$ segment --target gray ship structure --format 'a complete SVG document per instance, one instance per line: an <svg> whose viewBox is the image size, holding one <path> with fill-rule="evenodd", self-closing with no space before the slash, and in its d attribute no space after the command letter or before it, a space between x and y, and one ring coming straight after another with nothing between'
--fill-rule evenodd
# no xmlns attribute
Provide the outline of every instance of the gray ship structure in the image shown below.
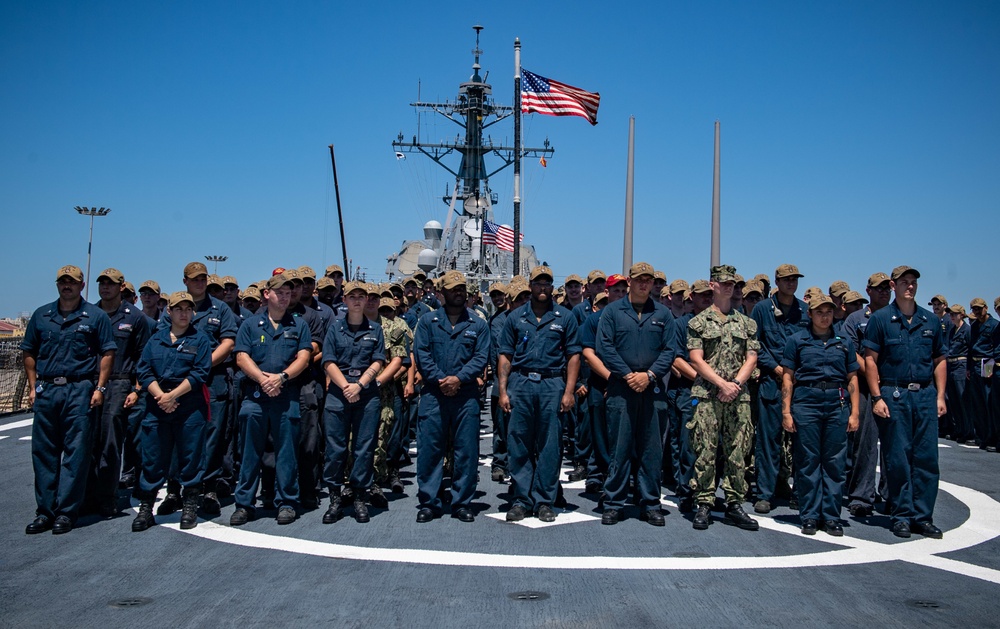
<svg viewBox="0 0 1000 629"><path fill-rule="evenodd" d="M490 186L490 178L516 162L518 156L539 159L549 157L555 152L546 138L541 148L519 148L520 141L511 146L495 143L490 135L483 136L489 128L516 115L516 107L497 104L492 97L492 87L481 74L479 36L482 26L475 26L476 44L472 76L460 85L456 100L441 102L413 102L411 106L443 116L463 129L452 142L425 143L415 134L407 141L401 131L392 146L399 160L409 153L417 153L431 159L454 177L450 195L441 198L448 207L444 225L433 219L423 226L423 239L403 241L399 251L388 256L386 274L392 281L422 270L431 278L453 269L465 273L470 282L485 288L493 282L507 281L514 275L526 275L539 259L533 246L523 242L514 244L520 247L517 269L513 252L503 250L492 244L483 245L484 222L496 223L494 212L500 197ZM521 131L515 123L515 136ZM487 157L493 170L487 167Z"/></svg>

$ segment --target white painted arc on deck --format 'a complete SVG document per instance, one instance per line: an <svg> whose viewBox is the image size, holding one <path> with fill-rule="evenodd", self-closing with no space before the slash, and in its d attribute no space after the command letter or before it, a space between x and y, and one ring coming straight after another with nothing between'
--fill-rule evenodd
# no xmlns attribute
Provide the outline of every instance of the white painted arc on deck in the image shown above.
<svg viewBox="0 0 1000 629"><path fill-rule="evenodd" d="M27 419L21 420L14 422L8 424L0 425L0 431L4 431L11 430L24 427L29 426L33 424L33 416Z"/></svg>
<svg viewBox="0 0 1000 629"><path fill-rule="evenodd" d="M557 569L572 570L723 570L793 568L849 565L901 561L942 570L1000 584L1000 571L937 556L975 546L1000 536L1000 531L991 524L1000 520L1000 504L981 492L942 481L939 487L969 507L970 517L955 529L947 531L942 541L918 537L908 542L880 543L846 536L838 538L819 536L810 539L844 548L816 553L763 557L739 557L731 556L696 558L661 557L558 556L493 554L457 551L362 547L264 534L208 522L199 523L197 528L182 532L205 539L242 546L339 559L448 566ZM761 527L768 530L799 535L799 526L761 517ZM164 526L181 531L175 522Z"/></svg>

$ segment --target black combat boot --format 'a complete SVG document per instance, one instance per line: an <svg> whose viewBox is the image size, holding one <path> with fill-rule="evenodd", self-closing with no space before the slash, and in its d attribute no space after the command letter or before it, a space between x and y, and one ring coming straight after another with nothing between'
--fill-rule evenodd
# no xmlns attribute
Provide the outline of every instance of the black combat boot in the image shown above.
<svg viewBox="0 0 1000 629"><path fill-rule="evenodd" d="M704 503L700 503L697 507L697 511L692 521L693 528L697 530L706 530L709 526L711 522L710 515L711 505Z"/></svg>
<svg viewBox="0 0 1000 629"><path fill-rule="evenodd" d="M759 530L759 523L748 515L743 509L740 503L735 502L728 505L725 516L726 522L745 530L754 531Z"/></svg>
<svg viewBox="0 0 1000 629"><path fill-rule="evenodd" d="M146 530L155 524L155 520L153 516L153 504L152 500L145 500L140 502L139 511L131 526L133 532L141 532Z"/></svg>
<svg viewBox="0 0 1000 629"><path fill-rule="evenodd" d="M402 494L404 491L404 486L400 478L399 470L395 468L390 468L388 481L392 492L396 494Z"/></svg>
<svg viewBox="0 0 1000 629"><path fill-rule="evenodd" d="M168 493L157 509L156 514L163 516L172 514L181 508L183 503L179 494L172 493Z"/></svg>
<svg viewBox="0 0 1000 629"><path fill-rule="evenodd" d="M341 516L341 499L339 495L331 495L329 507L322 517L322 524L332 524L339 520Z"/></svg>
<svg viewBox="0 0 1000 629"><path fill-rule="evenodd" d="M367 505L362 497L360 496L361 492L359 491L356 496L354 502L355 518L358 523L366 523L370 521Z"/></svg>
<svg viewBox="0 0 1000 629"><path fill-rule="evenodd" d="M199 496L195 493L184 497L183 502L182 513L180 521L180 529L191 529L196 527L197 523L197 513L199 506Z"/></svg>
<svg viewBox="0 0 1000 629"><path fill-rule="evenodd" d="M369 490L369 498L371 505L380 508L388 508L388 501L381 488L378 484L373 484Z"/></svg>

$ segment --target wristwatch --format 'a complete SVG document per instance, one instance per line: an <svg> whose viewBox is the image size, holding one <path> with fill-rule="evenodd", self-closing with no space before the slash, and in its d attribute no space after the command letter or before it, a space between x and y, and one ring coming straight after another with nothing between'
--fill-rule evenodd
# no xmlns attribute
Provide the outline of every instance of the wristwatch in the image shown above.
<svg viewBox="0 0 1000 629"><path fill-rule="evenodd" d="M738 387L742 388L743 384L738 378L733 378L732 381L733 383L737 384Z"/></svg>
<svg viewBox="0 0 1000 629"><path fill-rule="evenodd" d="M656 376L655 373L650 370L649 369L646 373L646 374L650 382L654 382L656 380Z"/></svg>
<svg viewBox="0 0 1000 629"><path fill-rule="evenodd" d="M106 393L106 386L98 386L94 389L98 392L102 393L102 394Z"/></svg>
<svg viewBox="0 0 1000 629"><path fill-rule="evenodd" d="M873 404L878 402L882 400L884 396L878 395L870 397Z"/></svg>
<svg viewBox="0 0 1000 629"><path fill-rule="evenodd" d="M279 377L280 375L281 382L282 384L286 383L289 379L288 373L284 372L280 372Z"/></svg>

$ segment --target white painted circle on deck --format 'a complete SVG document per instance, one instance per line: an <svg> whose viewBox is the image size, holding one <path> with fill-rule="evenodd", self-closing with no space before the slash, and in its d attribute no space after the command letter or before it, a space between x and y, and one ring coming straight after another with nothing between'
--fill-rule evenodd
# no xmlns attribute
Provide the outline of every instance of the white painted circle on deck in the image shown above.
<svg viewBox="0 0 1000 629"><path fill-rule="evenodd" d="M1000 504L981 492L942 481L939 488L955 497L969 509L970 517L957 528L945 532L944 539L938 540L918 537L907 542L881 543L849 537L818 536L811 539L845 548L815 553L758 557L720 556L699 558L610 556L557 556L477 553L473 552L354 546L260 533L209 522L200 522L196 528L182 532L205 539L242 546L338 559L449 566L586 570L723 570L793 568L849 565L901 561L944 570L1000 584L1000 571L938 556L964 549L986 542L1000 535L995 523L1000 520ZM761 517L760 522L762 529L799 535L799 526ZM166 524L169 528L180 530L178 524Z"/></svg>

